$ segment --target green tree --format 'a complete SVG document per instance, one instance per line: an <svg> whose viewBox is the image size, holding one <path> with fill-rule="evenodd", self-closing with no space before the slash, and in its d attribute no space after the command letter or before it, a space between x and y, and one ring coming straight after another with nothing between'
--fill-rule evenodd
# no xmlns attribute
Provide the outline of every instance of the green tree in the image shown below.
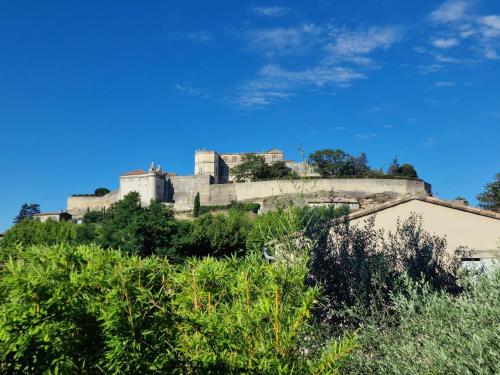
<svg viewBox="0 0 500 375"><path fill-rule="evenodd" d="M338 176L342 175L345 170L347 160L348 156L345 152L339 149L324 149L316 151L309 156L309 162L315 169L319 174L325 177Z"/></svg>
<svg viewBox="0 0 500 375"><path fill-rule="evenodd" d="M271 179L282 178L292 176L292 172L291 168L288 167L284 161L279 161L267 165L266 167L267 171L266 170L267 177Z"/></svg>
<svg viewBox="0 0 500 375"><path fill-rule="evenodd" d="M13 219L14 224L20 223L22 221L27 219L31 219L34 215L40 213L40 205L35 203L24 203L21 207L21 208L17 216Z"/></svg>
<svg viewBox="0 0 500 375"><path fill-rule="evenodd" d="M399 175L412 178L418 178L418 175L415 169L411 164L406 163L400 166Z"/></svg>
<svg viewBox="0 0 500 375"><path fill-rule="evenodd" d="M400 165L397 158L395 158L391 163L388 168L387 173L388 175L405 177L414 178L418 178L418 175L415 169L412 165L407 163Z"/></svg>
<svg viewBox="0 0 500 375"><path fill-rule="evenodd" d="M107 212L105 219L102 225L100 243L104 248L119 248L125 252L131 254L136 254L140 252L141 248L141 239L137 235L139 231L140 224L143 220L145 211L141 206L139 193L135 192L131 192L121 200L113 204Z"/></svg>
<svg viewBox="0 0 500 375"><path fill-rule="evenodd" d="M193 217L197 218L199 216L200 212L200 206L201 208L200 200L200 196L199 192L197 192L194 200L193 215Z"/></svg>
<svg viewBox="0 0 500 375"><path fill-rule="evenodd" d="M147 256L164 249L169 246L170 242L175 231L175 224L173 214L173 210L162 203L152 201L148 207L141 207L140 197L137 192L131 192L121 200L112 205L106 213L105 217L101 230L100 242L103 247L108 248L118 248L128 254L138 254L142 256Z"/></svg>
<svg viewBox="0 0 500 375"><path fill-rule="evenodd" d="M250 181L254 181L260 178L267 178L267 166L264 157L259 155L253 154L244 154L242 157L242 163L231 169L231 173L235 176L237 182Z"/></svg>
<svg viewBox="0 0 500 375"><path fill-rule="evenodd" d="M395 157L389 166L387 172L388 175L398 175L400 170L399 160L396 158Z"/></svg>
<svg viewBox="0 0 500 375"><path fill-rule="evenodd" d="M111 192L110 191L110 190L106 188L102 187L98 188L96 188L94 194L99 197L103 196Z"/></svg>
<svg viewBox="0 0 500 375"><path fill-rule="evenodd" d="M360 156L355 157L339 149L325 149L316 151L310 155L308 160L309 162L321 176L327 177L338 176L365 176L370 170L368 163L367 157L365 153L360 154Z"/></svg>
<svg viewBox="0 0 500 375"><path fill-rule="evenodd" d="M483 192L478 195L477 198L480 203L479 204L480 207L487 210L491 210L496 212L500 212L500 173L498 173L492 182L486 184Z"/></svg>
<svg viewBox="0 0 500 375"><path fill-rule="evenodd" d="M106 214L105 210L96 211L92 211L88 210L85 214L82 221L84 223L91 224L89 223L96 224L102 224L106 216Z"/></svg>

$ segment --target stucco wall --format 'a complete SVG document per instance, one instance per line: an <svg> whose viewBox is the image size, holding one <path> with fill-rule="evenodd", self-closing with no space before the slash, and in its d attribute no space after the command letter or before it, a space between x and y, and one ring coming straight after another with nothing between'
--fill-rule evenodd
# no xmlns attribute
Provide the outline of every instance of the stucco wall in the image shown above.
<svg viewBox="0 0 500 375"><path fill-rule="evenodd" d="M422 225L425 230L431 233L441 236L446 236L448 243L448 251L452 252L460 246L465 246L472 250L485 251L494 251L498 249L500 236L500 220L430 203L417 200L413 200L386 209L370 215L351 220L351 225L363 225L368 218L375 215L375 228L394 232L396 228L397 219L405 220L413 212L422 216Z"/></svg>
<svg viewBox="0 0 500 375"><path fill-rule="evenodd" d="M203 187L200 191L201 201L202 205L223 205L228 204L232 201L248 201L261 199L279 195L300 194L309 194L319 192L362 192L372 194L388 192L393 192L401 196L408 195L430 195L430 186L423 181L419 180L387 179L314 179L312 180L295 180L265 181L219 185L214 185Z"/></svg>

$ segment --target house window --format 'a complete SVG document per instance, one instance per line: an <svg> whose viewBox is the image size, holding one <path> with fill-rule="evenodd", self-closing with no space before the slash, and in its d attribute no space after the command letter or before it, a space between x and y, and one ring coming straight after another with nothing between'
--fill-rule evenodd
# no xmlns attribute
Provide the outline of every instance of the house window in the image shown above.
<svg viewBox="0 0 500 375"><path fill-rule="evenodd" d="M277 161L277 156L276 155L272 155L272 161L275 162Z"/></svg>
<svg viewBox="0 0 500 375"><path fill-rule="evenodd" d="M235 156L232 157L232 162L235 163L237 162L237 157Z"/></svg>

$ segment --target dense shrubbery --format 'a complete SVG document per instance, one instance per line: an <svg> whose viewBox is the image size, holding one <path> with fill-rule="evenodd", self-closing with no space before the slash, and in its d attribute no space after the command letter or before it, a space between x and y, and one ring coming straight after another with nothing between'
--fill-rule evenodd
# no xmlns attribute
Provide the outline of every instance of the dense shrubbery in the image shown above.
<svg viewBox="0 0 500 375"><path fill-rule="evenodd" d="M42 246L3 249L12 258L0 267L0 373L118 373L123 374L180 373L310 373L325 374L338 372L338 360L346 356L355 346L352 340L319 342L312 340L315 328L309 316L318 296L319 289L305 286L303 282L306 272L306 254L296 253L301 261L292 265L265 262L260 255L251 255L242 259L231 258L220 260L208 257L201 260L192 259L177 269L158 257L139 258L111 250L106 251L94 246L59 245L51 247Z"/></svg>
<svg viewBox="0 0 500 375"><path fill-rule="evenodd" d="M428 285L407 280L401 293L396 295L393 302L395 313L399 318L396 322L378 320L375 324L368 322L359 330L361 343L360 349L348 362L348 367L344 372L355 374L407 374L411 375L426 374L500 374L500 268L490 274L464 280L467 285L464 292L458 298L441 291L436 291Z"/></svg>
<svg viewBox="0 0 500 375"><path fill-rule="evenodd" d="M332 227L331 232L319 236L312 254L309 282L323 286L325 305L320 311L320 319L334 327L340 323L358 323L368 316L387 313L390 309L392 295L399 292L403 285L402 280L407 276L416 281L422 277L436 290L444 290L451 293L457 293L459 289L457 282L459 267L459 258L451 258L446 251L446 240L423 231L420 220L415 214L403 222L398 223L396 231L385 236L383 231L374 229L374 220L368 220L364 226L352 227L347 222L340 220Z"/></svg>
<svg viewBox="0 0 500 375"><path fill-rule="evenodd" d="M395 233L385 236L369 222L363 227L351 227L340 218L348 209L295 207L285 204L276 210L256 217L240 207L233 207L225 214L203 215L191 221L174 220L171 209L157 202L141 208L137 194L131 194L105 212L87 214L82 225L64 222L24 220L7 232L0 246L0 373L156 373L203 374L207 373L322 374L343 372L356 374L499 373L500 331L500 272L459 282L458 261L445 256L446 241L423 231L416 215L400 223Z"/></svg>
<svg viewBox="0 0 500 375"><path fill-rule="evenodd" d="M45 223L38 220L22 220L6 232L1 242L2 246L12 246L16 244L21 243L26 246L39 244L44 245L50 245L63 242L70 243L75 243L76 239L76 228L74 224L70 222L59 222L48 220Z"/></svg>

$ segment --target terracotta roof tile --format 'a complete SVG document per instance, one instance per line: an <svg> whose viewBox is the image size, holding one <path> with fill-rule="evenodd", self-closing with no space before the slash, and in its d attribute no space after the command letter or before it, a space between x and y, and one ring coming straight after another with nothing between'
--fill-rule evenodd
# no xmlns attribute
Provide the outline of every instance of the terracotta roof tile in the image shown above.
<svg viewBox="0 0 500 375"><path fill-rule="evenodd" d="M145 173L147 172L142 169L136 169L138 170L133 170L122 174L121 176L138 175L147 174Z"/></svg>
<svg viewBox="0 0 500 375"><path fill-rule="evenodd" d="M348 215L347 219L351 220L366 216L398 205L406 203L413 200L417 200L433 204L466 212L500 220L500 213L467 206L461 204L443 200L437 198L425 196L409 196L394 200L393 200L371 208L360 210Z"/></svg>

